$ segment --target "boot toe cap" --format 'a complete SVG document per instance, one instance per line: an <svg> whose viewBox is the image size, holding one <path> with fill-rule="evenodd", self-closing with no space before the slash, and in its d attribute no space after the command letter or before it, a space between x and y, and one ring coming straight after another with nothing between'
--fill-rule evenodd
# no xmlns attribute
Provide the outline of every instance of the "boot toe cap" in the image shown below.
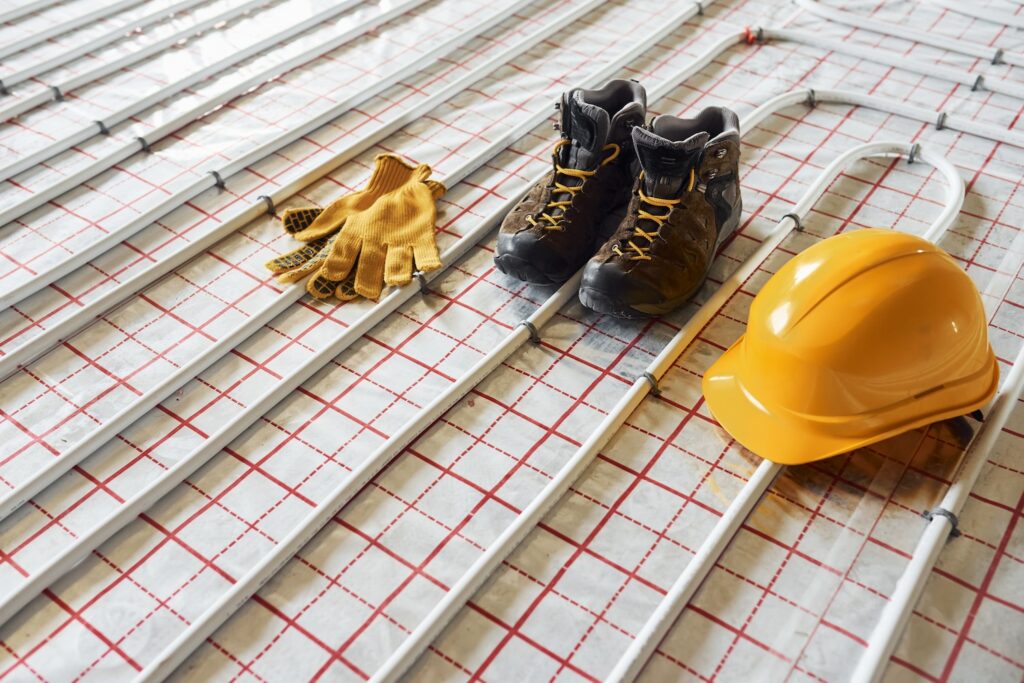
<svg viewBox="0 0 1024 683"><path fill-rule="evenodd" d="M544 235L534 230L523 230L516 232L502 230L498 236L495 258L495 263L500 271L529 283L550 285L563 282L570 278L575 271L562 254L544 239Z"/></svg>
<svg viewBox="0 0 1024 683"><path fill-rule="evenodd" d="M584 306L597 312L624 318L644 318L665 314L677 306L678 302L668 296L656 283L647 278L643 269L630 269L618 259L604 260L596 258L587 263L583 273L580 290L580 299Z"/></svg>

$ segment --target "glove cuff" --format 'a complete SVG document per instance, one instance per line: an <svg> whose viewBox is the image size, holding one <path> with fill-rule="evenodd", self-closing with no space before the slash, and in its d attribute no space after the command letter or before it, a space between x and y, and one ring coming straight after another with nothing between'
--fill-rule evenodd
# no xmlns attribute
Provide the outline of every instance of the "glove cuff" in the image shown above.
<svg viewBox="0 0 1024 683"><path fill-rule="evenodd" d="M364 190L375 195L395 190L411 182L426 180L432 174L429 166L425 164L413 166L400 157L392 154L384 154L376 157L374 170Z"/></svg>

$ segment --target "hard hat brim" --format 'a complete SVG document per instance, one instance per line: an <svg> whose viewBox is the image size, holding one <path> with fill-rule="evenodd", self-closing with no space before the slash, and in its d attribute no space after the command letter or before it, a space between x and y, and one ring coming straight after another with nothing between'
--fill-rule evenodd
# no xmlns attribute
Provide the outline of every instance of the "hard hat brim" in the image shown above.
<svg viewBox="0 0 1024 683"><path fill-rule="evenodd" d="M790 413L781 414L764 405L742 385L742 347L745 337L741 336L705 373L702 383L704 397L713 416L726 431L746 449L763 458L784 465L804 464L846 453L932 423L967 414L986 405L998 386L999 369L992 356L989 388L980 395L939 414L932 414L878 433L855 437L830 432L827 422L806 419Z"/></svg>

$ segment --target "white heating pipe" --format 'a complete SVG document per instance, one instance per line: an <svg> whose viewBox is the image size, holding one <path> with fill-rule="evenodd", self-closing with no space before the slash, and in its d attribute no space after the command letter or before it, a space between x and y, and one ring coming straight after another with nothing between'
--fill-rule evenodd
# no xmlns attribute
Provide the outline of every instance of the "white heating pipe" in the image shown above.
<svg viewBox="0 0 1024 683"><path fill-rule="evenodd" d="M305 287L299 283L285 289L267 306L249 317L225 336L196 355L170 375L81 438L57 458L32 474L27 480L0 496L0 519L4 518L91 454L182 386L226 355L240 343L263 327L305 294ZM446 101L454 97L479 80L489 76L497 69L601 5L602 0L590 1L562 12L554 22L531 34L524 40L503 50L438 92L397 116L367 136L353 142L318 169L324 174L344 164ZM291 130L286 134L290 139L295 132L304 134L335 118L338 111L331 111L315 120L314 124ZM520 8L516 2L505 11L478 24L475 28L481 32ZM442 54L471 39L473 35L454 38L440 46ZM432 62L420 58L403 69L405 76ZM308 185L309 178L305 176L294 183L296 191ZM257 201L255 213L257 217L266 210L266 204ZM215 233L221 238L229 233L222 224ZM264 154L256 149L255 158L261 158ZM344 111L349 108L346 103L339 110Z"/></svg>
<svg viewBox="0 0 1024 683"><path fill-rule="evenodd" d="M225 424L196 449L181 458L168 470L121 505L116 511L62 552L52 557L47 565L27 579L17 590L0 599L0 625L8 620L43 590L71 569L96 548L160 499L239 436L263 415L392 312L420 291L417 282L392 290L327 346L321 349L278 382L272 391L260 398ZM608 79L648 49L650 45L665 37L697 12L697 6L693 5L666 18L662 26L654 35L616 55L614 59L585 79L585 84L593 87ZM507 133L498 137L484 150L443 180L450 187L459 182L488 160L547 119L551 110L544 108ZM529 188L525 188L504 202L495 213L448 248L442 255L444 263L453 264L496 227ZM197 634L201 628L217 628L213 622L219 617L207 613L190 627L188 633ZM188 652L165 652L161 666L168 666L177 656L186 657ZM428 282L444 273L444 269L424 274ZM288 291L298 291L297 299L304 290L301 282Z"/></svg>
<svg viewBox="0 0 1024 683"><path fill-rule="evenodd" d="M210 171L167 195L159 204L133 219L126 225L110 230L101 238L51 266L40 270L27 282L18 284L0 294L0 310L10 307L77 269L142 230L203 192L292 143L421 70L423 66L451 53L529 4L534 0L516 0L499 12L410 61L369 85L362 84L356 93L317 116L297 126L293 126L219 169ZM91 177L137 153L135 143L129 143L59 182L0 213L0 226L64 193L80 186ZM5 357L0 363L0 378L7 376L9 357ZM570 9L560 19L583 15ZM217 230L223 236L228 235L223 224Z"/></svg>
<svg viewBox="0 0 1024 683"><path fill-rule="evenodd" d="M57 83L41 84L47 89L15 101L9 106L0 108L0 123L35 108L76 89L100 79L196 36L210 29L278 0L251 0L226 11L191 25L151 44L145 45L138 50ZM0 79L0 94L7 94L11 88L65 64L71 60L93 51L102 46L91 42L63 52L49 59L34 63L18 71L7 75ZM136 23L131 28L136 29L156 22L156 20ZM125 35L126 31L121 29L117 35ZM198 0L196 4L211 0Z"/></svg>
<svg viewBox="0 0 1024 683"><path fill-rule="evenodd" d="M6 24L18 20L25 16L45 10L64 1L65 0L29 0L23 4L1 13L0 14L0 24Z"/></svg>
<svg viewBox="0 0 1024 683"><path fill-rule="evenodd" d="M968 2L954 2L950 0L926 0L931 4L939 6L956 13L972 17L988 22L998 24L1017 29L1024 29L1024 17L992 9L990 6Z"/></svg>
<svg viewBox="0 0 1024 683"><path fill-rule="evenodd" d="M475 386L492 372L528 339L539 340L538 331L565 304L576 296L580 285L581 271L576 273L498 345L477 362L467 374L448 387L345 477L290 533L204 612L139 674L135 681L159 681L167 677L198 647L285 565L368 483L411 443L419 434L450 409ZM696 7L676 14L651 40L660 41L698 11ZM533 184L547 173L542 173L516 194L489 222L497 225ZM612 65L587 80L594 87L609 77L619 68ZM671 88L665 83L650 91L650 98L655 99ZM690 68L693 74L707 65L708 60L694 63ZM633 54L628 60L643 52L643 44L630 49Z"/></svg>
<svg viewBox="0 0 1024 683"><path fill-rule="evenodd" d="M768 40L781 40L799 43L912 72L928 77L959 83L968 86L973 90L982 90L1012 97L1024 99L1024 85L1001 79L933 63L910 58L893 51L873 46L852 44L839 41L832 37L815 33L791 29L759 28L760 36Z"/></svg>
<svg viewBox="0 0 1024 683"><path fill-rule="evenodd" d="M0 359L0 379L6 377L18 367L39 356L61 340L66 339L124 298L136 292L175 266L165 268L163 264L157 264L84 307L45 332L23 344ZM951 115L944 111L936 112L892 100L882 101L868 97L869 106L898 115L925 121L933 121L938 128L945 127L1024 148L1024 135L989 124ZM118 231L106 237L105 241L82 250L68 260L38 274L29 281L0 295L0 310L10 306L67 274L86 262L85 253L90 258L117 242L115 235L126 234ZM171 210L172 201L168 201L138 218L125 230L138 230ZM725 40L719 44L722 52L743 40L747 34L739 30L731 40ZM0 213L0 226L4 221L5 213ZM85 182L75 175L75 184ZM830 94L823 89L823 98ZM845 93L845 97L852 97L851 93ZM212 176L205 181L212 183Z"/></svg>
<svg viewBox="0 0 1024 683"><path fill-rule="evenodd" d="M931 514L929 522L868 640L868 645L852 675L851 683L876 683L881 680L894 650L925 587L928 578L954 528L951 519L944 515ZM965 454L949 488L938 507L958 518L984 466L995 443L1013 411L1024 387L1024 344L1022 344L977 436Z"/></svg>
<svg viewBox="0 0 1024 683"><path fill-rule="evenodd" d="M93 11L65 22L56 24L18 40L13 41L0 47L0 60L60 35L85 27L95 21L102 20L122 11L142 4L148 0L120 0L110 5L101 7Z"/></svg>
<svg viewBox="0 0 1024 683"><path fill-rule="evenodd" d="M679 356L749 276L796 226L792 218L786 216L752 256L748 258L688 321L664 348L563 467L499 537L473 564L396 650L383 667L374 674L372 681L397 681L440 634L497 567L506 559L583 473ZM907 153L911 146L902 143L880 142L861 145L843 154L825 169L792 212L803 217L828 187L852 161L871 155ZM953 166L941 157L916 151L920 157L938 167L951 180L950 201L937 223L948 225L956 215L963 200L963 183ZM807 89L802 89L775 97L745 117L741 123L741 131L749 132L772 113L794 104L807 101ZM774 478L774 472L758 472L753 480L766 488ZM739 499L752 505L761 495L753 491L748 497L741 494ZM668 79L669 83L678 83L678 77ZM714 544L712 537L704 545Z"/></svg>
<svg viewBox="0 0 1024 683"><path fill-rule="evenodd" d="M764 459L697 550L695 555L661 601L617 663L607 681L626 682L634 680L716 563L748 516L784 466ZM793 210L802 220L818 198L850 162L868 154L911 155L934 166L946 178L947 194L944 208L922 237L933 242L940 238L957 217L964 200L965 186L954 166L943 156L917 146L893 143L869 143L853 149L836 159L804 195ZM698 322L695 326L690 323L676 336L684 336L686 341L679 346L679 353L694 340L699 332L730 299L743 284L798 225L789 218L782 220L756 251L729 278L701 308L694 317ZM850 104L842 99L837 103Z"/></svg>
<svg viewBox="0 0 1024 683"><path fill-rule="evenodd" d="M962 40L948 36L935 34L901 24L897 25L890 22L863 16L824 4L821 0L793 0L797 5L811 13L834 22L934 47L988 60L994 64L1024 65L1024 55L1016 52L1008 52L1001 48Z"/></svg>
<svg viewBox="0 0 1024 683"><path fill-rule="evenodd" d="M147 96L111 113L106 117L85 126L60 139L1 168L0 181L6 180L104 132L180 92L246 59L265 52L271 47L312 29L321 27L332 18L359 4L363 0L343 0L285 29L231 54L224 58L167 85ZM207 98L146 133L145 140L139 138L118 148L132 153L146 149L160 139L201 117L217 107L289 70L315 59L390 20L424 3L427 0L408 0L377 13L366 21L302 52L278 64L272 65L217 94Z"/></svg>

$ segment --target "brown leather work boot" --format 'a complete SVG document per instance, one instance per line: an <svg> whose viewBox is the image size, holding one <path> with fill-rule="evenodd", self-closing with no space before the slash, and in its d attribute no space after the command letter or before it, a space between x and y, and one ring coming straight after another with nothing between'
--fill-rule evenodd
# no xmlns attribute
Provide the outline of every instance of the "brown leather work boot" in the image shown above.
<svg viewBox="0 0 1024 683"><path fill-rule="evenodd" d="M641 171L633 187L633 195L625 217L614 234L585 266L580 291L581 302L591 310L625 318L640 318L665 314L687 302L701 286L720 246L738 227L742 209L738 173L740 146L739 124L736 114L726 108L710 107L691 120L659 115L645 128L634 128L632 136Z"/></svg>
<svg viewBox="0 0 1024 683"><path fill-rule="evenodd" d="M635 173L635 160L630 132L633 127L643 125L646 115L646 92L637 82L613 79L602 88L594 90L574 89L564 94L558 107L561 111L561 138L553 151L553 168L519 203L503 221L498 237L495 261L498 270L527 282L539 284L557 284L568 280L594 253L609 233L607 217L626 207Z"/></svg>

